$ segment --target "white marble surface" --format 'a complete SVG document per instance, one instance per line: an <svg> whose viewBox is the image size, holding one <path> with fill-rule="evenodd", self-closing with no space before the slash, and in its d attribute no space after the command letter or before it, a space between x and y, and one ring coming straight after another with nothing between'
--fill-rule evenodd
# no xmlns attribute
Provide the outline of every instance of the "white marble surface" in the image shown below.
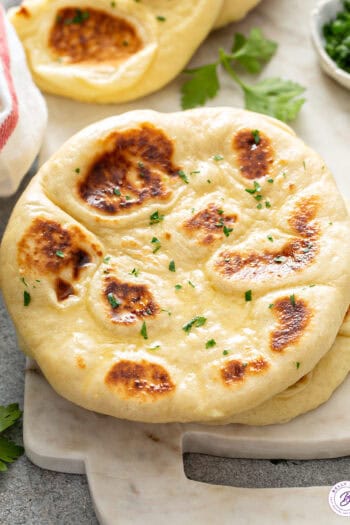
<svg viewBox="0 0 350 525"><path fill-rule="evenodd" d="M126 524L200 523L277 524L322 524L345 523L330 510L327 502L329 487L286 489L241 489L214 486L190 481L184 476L181 452L190 450L235 457L289 457L302 458L333 457L350 453L350 416L345 409L345 400L349 398L350 384L349 379L328 404L311 414L300 417L288 425L258 429L233 426L223 428L174 425L144 425L125 422L88 412L74 406L55 395L37 372L28 371L26 381L25 418L25 442L27 454L38 465L67 472L86 472L98 518L103 525ZM295 80L307 87L307 102L293 127L304 140L321 154L334 173L342 194L350 199L348 142L350 127L350 94L322 73L310 41L309 14L315 3L311 0L264 0L256 11L234 29L245 32L254 26L262 27L269 37L280 42L278 54L264 70L262 77L277 75ZM128 110L146 107L163 111L179 110L179 89L183 79L179 78L161 92L136 102L121 106L92 106L47 96L50 118L48 131L42 155L43 161L68 137L83 126L101 118ZM229 48L234 30L231 26L212 35L194 57L191 66L214 61L218 46ZM210 105L242 105L242 94L223 74L221 94Z"/></svg>
<svg viewBox="0 0 350 525"><path fill-rule="evenodd" d="M97 516L102 525L147 524L215 524L219 518L221 524L254 524L259 516L259 523L272 525L289 524L307 525L314 522L315 515L319 525L338 524L341 519L332 512L328 505L329 487L319 487L272 489L247 489L217 486L190 481L183 472L182 452L198 452L229 457L274 458L280 457L301 459L334 457L350 453L350 412L346 410L344 400L350 397L350 380L346 381L326 405L287 424L261 428L232 425L221 427L209 427L191 424L147 424L124 421L87 411L74 405L58 396L38 371L29 366L26 375L24 438L27 456L36 464L44 468L73 473L86 473Z"/></svg>

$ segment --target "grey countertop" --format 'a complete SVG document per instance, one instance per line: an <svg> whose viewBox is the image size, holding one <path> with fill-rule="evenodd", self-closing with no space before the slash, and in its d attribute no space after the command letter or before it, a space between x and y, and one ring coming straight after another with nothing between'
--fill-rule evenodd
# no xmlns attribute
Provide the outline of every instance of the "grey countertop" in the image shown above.
<svg viewBox="0 0 350 525"><path fill-rule="evenodd" d="M31 463L26 457L22 457L12 465L6 473L0 475L0 525L74 525L91 525L97 523L90 498L85 476L65 474L42 470ZM227 485L253 487L265 487L331 485L350 476L350 457L328 460L311 461L257 460L237 460L211 457L197 454L187 454L184 459L186 474L192 479ZM0 297L0 405L18 402L23 406L24 367L25 361L23 355L18 351L13 327ZM14 204L35 171L34 166L25 179L16 195L7 199L0 199L0 239L3 233L5 226ZM20 443L22 430L19 424L7 434ZM5 7L17 2L4 0Z"/></svg>

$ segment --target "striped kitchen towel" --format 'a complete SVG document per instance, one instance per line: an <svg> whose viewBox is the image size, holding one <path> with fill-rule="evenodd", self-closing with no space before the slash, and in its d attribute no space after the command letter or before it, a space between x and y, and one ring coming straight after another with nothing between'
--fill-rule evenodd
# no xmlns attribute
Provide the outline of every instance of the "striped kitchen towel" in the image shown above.
<svg viewBox="0 0 350 525"><path fill-rule="evenodd" d="M6 18L5 11L0 4L0 197L7 196L15 192L22 178L28 170L36 157L42 142L47 120L47 111L45 102L38 89L34 85L27 67L24 52L14 30Z"/></svg>

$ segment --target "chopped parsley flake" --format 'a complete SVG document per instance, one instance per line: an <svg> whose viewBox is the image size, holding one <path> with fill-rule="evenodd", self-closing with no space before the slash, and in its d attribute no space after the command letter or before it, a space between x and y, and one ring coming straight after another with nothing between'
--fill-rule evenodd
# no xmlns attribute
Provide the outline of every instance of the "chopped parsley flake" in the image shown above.
<svg viewBox="0 0 350 525"><path fill-rule="evenodd" d="M103 263L108 264L111 258L111 256L107 256L103 259Z"/></svg>
<svg viewBox="0 0 350 525"><path fill-rule="evenodd" d="M63 251L59 250L58 249L55 253L57 257L64 258L64 255Z"/></svg>
<svg viewBox="0 0 350 525"><path fill-rule="evenodd" d="M161 244L159 239L155 237L153 237L151 241L154 245L153 253L155 253L161 248Z"/></svg>
<svg viewBox="0 0 350 525"><path fill-rule="evenodd" d="M114 1L113 0L110 4L112 8L116 7L116 2Z"/></svg>
<svg viewBox="0 0 350 525"><path fill-rule="evenodd" d="M146 322L143 322L140 332L140 335L146 340L148 339L148 335L147 330Z"/></svg>
<svg viewBox="0 0 350 525"><path fill-rule="evenodd" d="M121 304L121 303L115 295L111 292L107 294L107 297L108 301L112 307L114 309L120 306Z"/></svg>
<svg viewBox="0 0 350 525"><path fill-rule="evenodd" d="M267 238L270 242L274 242L274 240L272 236L270 235L268 235Z"/></svg>
<svg viewBox="0 0 350 525"><path fill-rule="evenodd" d="M223 232L226 237L229 237L230 234L233 230L233 228L228 228L228 227L224 225L223 228Z"/></svg>
<svg viewBox="0 0 350 525"><path fill-rule="evenodd" d="M25 290L24 289L23 296L23 303L26 308L29 305L31 301L31 297L29 292Z"/></svg>
<svg viewBox="0 0 350 525"><path fill-rule="evenodd" d="M140 270L136 268L132 268L134 269L130 272L130 274L136 276L134 277L138 277L140 272Z"/></svg>
<svg viewBox="0 0 350 525"><path fill-rule="evenodd" d="M263 197L261 194L258 194L254 196L254 199L258 201L261 201Z"/></svg>
<svg viewBox="0 0 350 525"><path fill-rule="evenodd" d="M225 212L221 209L218 209L217 212L221 215Z"/></svg>
<svg viewBox="0 0 350 525"><path fill-rule="evenodd" d="M218 154L214 155L213 159L216 161L220 161L224 159L225 158L221 155Z"/></svg>
<svg viewBox="0 0 350 525"><path fill-rule="evenodd" d="M168 267L169 271L174 272L176 271L175 263L174 260L171 260Z"/></svg>
<svg viewBox="0 0 350 525"><path fill-rule="evenodd" d="M271 203L269 201L265 201L265 204L266 208L271 208Z"/></svg>
<svg viewBox="0 0 350 525"><path fill-rule="evenodd" d="M274 183L274 179L270 178L266 180L268 181L266 182L270 183Z"/></svg>
<svg viewBox="0 0 350 525"><path fill-rule="evenodd" d="M300 364L300 362L296 362L295 364L297 369L301 368L300 367L301 362Z"/></svg>
<svg viewBox="0 0 350 525"><path fill-rule="evenodd" d="M199 327L203 326L206 322L207 320L205 317L201 316L196 316L189 321L189 322L184 325L183 325L182 329L188 334L189 334L192 328L195 327Z"/></svg>
<svg viewBox="0 0 350 525"><path fill-rule="evenodd" d="M125 199L129 201L130 199L131 201L131 196L127 195L126 197L125 195Z"/></svg>
<svg viewBox="0 0 350 525"><path fill-rule="evenodd" d="M80 168L76 168L75 171L78 175L80 172Z"/></svg>
<svg viewBox="0 0 350 525"><path fill-rule="evenodd" d="M199 174L200 172L200 170L194 170L196 171L192 171L191 170L190 175Z"/></svg>
<svg viewBox="0 0 350 525"><path fill-rule="evenodd" d="M119 187L114 187L113 189L113 193L118 196L122 195L121 194L120 189Z"/></svg>
<svg viewBox="0 0 350 525"><path fill-rule="evenodd" d="M206 342L205 347L207 349L214 347L216 345L216 341L213 339L211 339Z"/></svg>
<svg viewBox="0 0 350 525"><path fill-rule="evenodd" d="M245 301L248 302L252 300L252 290L247 290L245 293Z"/></svg>
<svg viewBox="0 0 350 525"><path fill-rule="evenodd" d="M210 184L211 182L211 180L209 179L207 179L207 183Z"/></svg>
<svg viewBox="0 0 350 525"><path fill-rule="evenodd" d="M255 207L258 209L262 209L263 206L262 203L260 203Z"/></svg>
<svg viewBox="0 0 350 525"><path fill-rule="evenodd" d="M229 351L227 350L223 350L223 355L228 355L229 353Z"/></svg>
<svg viewBox="0 0 350 525"><path fill-rule="evenodd" d="M254 139L255 144L257 145L259 144L261 140L259 130L255 129L256 130L252 130L251 132Z"/></svg>
<svg viewBox="0 0 350 525"><path fill-rule="evenodd" d="M150 215L150 225L156 224L164 220L164 215L159 214L159 212L158 210L156 211Z"/></svg>
<svg viewBox="0 0 350 525"><path fill-rule="evenodd" d="M162 22L166 21L166 18L163 16L160 15L156 16L156 18L157 20Z"/></svg>
<svg viewBox="0 0 350 525"><path fill-rule="evenodd" d="M179 177L187 184L189 184L189 180L187 176L183 170L179 170L178 173Z"/></svg>
<svg viewBox="0 0 350 525"><path fill-rule="evenodd" d="M270 309L272 309L274 307L274 303L270 303L268 307Z"/></svg>
<svg viewBox="0 0 350 525"><path fill-rule="evenodd" d="M193 288L195 288L195 286L189 279L188 284Z"/></svg>
<svg viewBox="0 0 350 525"><path fill-rule="evenodd" d="M176 290L178 290L182 289L182 285L178 284L176 284L175 287Z"/></svg>
<svg viewBox="0 0 350 525"><path fill-rule="evenodd" d="M254 188L246 188L245 191L250 194L255 194L257 192L261 191L261 187L259 183L256 181L254 181Z"/></svg>
<svg viewBox="0 0 350 525"><path fill-rule="evenodd" d="M166 309L162 308L161 311L162 312L164 312L168 314L168 316L171 316L172 315L171 312Z"/></svg>
<svg viewBox="0 0 350 525"><path fill-rule="evenodd" d="M20 279L22 283L26 286L28 286L28 285L24 277L21 277Z"/></svg>
<svg viewBox="0 0 350 525"><path fill-rule="evenodd" d="M83 11L77 8L76 13L73 18L66 19L64 22L65 25L76 24L81 24L90 17L90 15L88 11Z"/></svg>
<svg viewBox="0 0 350 525"><path fill-rule="evenodd" d="M293 293L290 297L290 301L293 307L297 306L296 305L295 299L295 295Z"/></svg>

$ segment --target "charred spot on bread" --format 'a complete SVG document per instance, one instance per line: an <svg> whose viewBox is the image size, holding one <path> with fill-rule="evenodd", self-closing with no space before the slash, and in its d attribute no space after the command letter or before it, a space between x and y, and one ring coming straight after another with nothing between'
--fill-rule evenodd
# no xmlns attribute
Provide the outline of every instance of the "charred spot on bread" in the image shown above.
<svg viewBox="0 0 350 525"><path fill-rule="evenodd" d="M147 285L143 284L138 284L123 282L116 278L111 276L106 276L103 293L104 302L107 308L109 318L113 323L127 325L134 324L138 320L153 317L158 313L160 309Z"/></svg>
<svg viewBox="0 0 350 525"><path fill-rule="evenodd" d="M221 376L223 383L227 386L237 383L242 382L246 376L259 374L267 370L269 364L267 360L262 357L258 357L258 358L250 360L243 361L238 359L230 359L221 369Z"/></svg>
<svg viewBox="0 0 350 525"><path fill-rule="evenodd" d="M124 398L141 397L145 400L153 400L158 397L168 395L175 390L175 385L166 369L161 365L144 360L138 362L127 360L121 360L113 365L105 377L105 384L112 390L116 389L119 394Z"/></svg>
<svg viewBox="0 0 350 525"><path fill-rule="evenodd" d="M278 322L278 327L270 334L270 346L272 351L280 352L284 350L289 346L298 342L306 331L312 317L312 312L306 301L295 297L292 302L289 297L282 297L275 301L272 311Z"/></svg>
<svg viewBox="0 0 350 525"><path fill-rule="evenodd" d="M209 203L206 208L198 212L189 219L183 223L183 227L187 235L191 237L198 236L198 244L207 245L214 243L217 239L221 238L225 235L225 231L227 232L231 231L237 219L237 214L227 214L217 205L213 203Z"/></svg>
<svg viewBox="0 0 350 525"><path fill-rule="evenodd" d="M235 134L233 138L233 148L237 153L240 171L243 177L251 180L258 179L267 175L274 161L274 153L270 139L263 133L259 130L259 141L257 142L252 130L246 129L242 129Z"/></svg>
<svg viewBox="0 0 350 525"><path fill-rule="evenodd" d="M105 139L104 150L91 164L85 176L78 183L78 193L85 203L105 214L115 215L123 211L139 207L145 202L151 200L160 202L168 200L171 194L171 180L177 176L180 168L173 163L174 143L164 132L150 124L145 123L138 128L119 132L115 132Z"/></svg>
<svg viewBox="0 0 350 525"><path fill-rule="evenodd" d="M116 63L124 61L142 49L143 43L136 29L129 20L112 15L104 11L86 7L82 9L73 7L65 7L58 10L49 37L49 45L52 53L63 58L66 62L71 64L88 62L97 64L102 63Z"/></svg>

